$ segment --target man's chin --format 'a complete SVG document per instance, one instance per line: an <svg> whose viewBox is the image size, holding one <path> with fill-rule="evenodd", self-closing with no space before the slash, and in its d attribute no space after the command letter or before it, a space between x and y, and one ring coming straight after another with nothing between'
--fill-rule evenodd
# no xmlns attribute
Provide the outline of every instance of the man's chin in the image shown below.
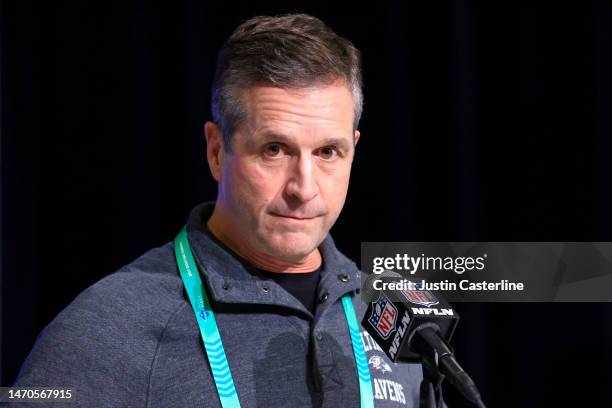
<svg viewBox="0 0 612 408"><path fill-rule="evenodd" d="M290 240L281 240L283 241L271 243L268 247L270 255L274 256L274 257L287 262L299 262L305 258L317 249L317 245L310 240L307 242L293 242Z"/></svg>
<svg viewBox="0 0 612 408"><path fill-rule="evenodd" d="M282 248L277 248L272 255L276 258L282 261L287 262L296 263L301 261L313 252L317 248L311 249L304 249Z"/></svg>

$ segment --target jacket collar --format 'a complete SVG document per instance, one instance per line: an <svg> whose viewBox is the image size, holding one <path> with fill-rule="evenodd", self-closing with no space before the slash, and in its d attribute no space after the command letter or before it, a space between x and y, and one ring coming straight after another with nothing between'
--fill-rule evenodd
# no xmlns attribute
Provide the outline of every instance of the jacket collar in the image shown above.
<svg viewBox="0 0 612 408"><path fill-rule="evenodd" d="M229 248L215 238L207 231L206 224L214 209L214 202L207 202L199 205L192 210L187 223L188 238L194 257L208 287L208 294L215 302L226 303L257 304L281 306L299 310L311 316L310 312L298 301L273 280L263 277L252 265L240 258ZM360 286L360 273L355 263L338 251L329 233L319 247L322 255L323 263L317 297L328 295L324 305L318 305L317 316L321 313L325 306L333 303L346 293L357 290Z"/></svg>

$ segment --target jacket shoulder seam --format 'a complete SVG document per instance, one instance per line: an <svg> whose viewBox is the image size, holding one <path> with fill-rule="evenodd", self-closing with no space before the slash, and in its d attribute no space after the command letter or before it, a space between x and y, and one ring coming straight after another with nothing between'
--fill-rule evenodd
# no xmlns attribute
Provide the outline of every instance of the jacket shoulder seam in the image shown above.
<svg viewBox="0 0 612 408"><path fill-rule="evenodd" d="M158 358L162 342L164 338L167 328L170 324L175 316L188 304L182 301L170 315L163 328L158 341L154 355L151 362L151 367L149 371L149 375L147 387L145 406L148 408L150 405L150 400L149 398L151 390L151 385L153 374Z"/></svg>

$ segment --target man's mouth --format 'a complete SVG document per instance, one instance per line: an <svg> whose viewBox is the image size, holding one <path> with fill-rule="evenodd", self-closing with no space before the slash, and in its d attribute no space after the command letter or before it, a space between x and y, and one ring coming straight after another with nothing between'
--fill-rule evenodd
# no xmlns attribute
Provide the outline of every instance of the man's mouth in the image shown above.
<svg viewBox="0 0 612 408"><path fill-rule="evenodd" d="M298 221L306 221L314 219L318 217L319 216L313 216L297 215L293 215L274 213L270 213L274 216L282 218L290 219Z"/></svg>

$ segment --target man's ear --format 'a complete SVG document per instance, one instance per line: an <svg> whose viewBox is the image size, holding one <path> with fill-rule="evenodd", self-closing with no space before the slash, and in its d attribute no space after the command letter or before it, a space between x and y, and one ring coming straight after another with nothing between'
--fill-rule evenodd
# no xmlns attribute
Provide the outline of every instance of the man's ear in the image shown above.
<svg viewBox="0 0 612 408"><path fill-rule="evenodd" d="M354 146L356 146L358 141L359 141L360 137L360 132L357 130L355 130L354 139Z"/></svg>
<svg viewBox="0 0 612 408"><path fill-rule="evenodd" d="M220 128L215 123L208 121L205 125L204 130L207 146L207 158L210 170L213 177L218 183L221 178L224 155L224 146L222 133Z"/></svg>

